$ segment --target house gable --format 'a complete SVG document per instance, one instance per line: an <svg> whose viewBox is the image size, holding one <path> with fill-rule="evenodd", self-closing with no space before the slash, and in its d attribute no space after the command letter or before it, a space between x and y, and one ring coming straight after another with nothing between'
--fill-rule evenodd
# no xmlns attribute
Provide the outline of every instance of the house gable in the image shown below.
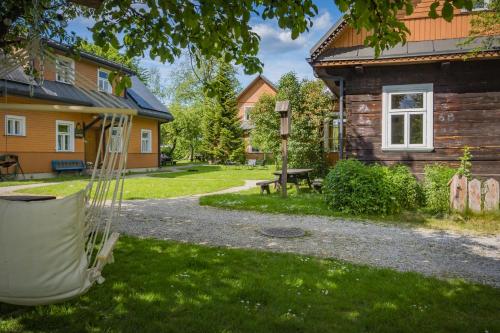
<svg viewBox="0 0 500 333"><path fill-rule="evenodd" d="M471 13L455 9L455 16L451 22L448 22L442 18L433 19L428 16L430 5L435 1L429 0L420 0L414 7L414 12L410 15L400 14L400 18L410 30L410 34L406 37L408 42L414 42L434 40L463 38L469 36L470 27ZM369 33L365 30L358 32L347 24L342 17L334 26L311 50L311 60L316 60L319 56L325 52L331 52L336 48L346 48L363 46L365 39Z"/></svg>

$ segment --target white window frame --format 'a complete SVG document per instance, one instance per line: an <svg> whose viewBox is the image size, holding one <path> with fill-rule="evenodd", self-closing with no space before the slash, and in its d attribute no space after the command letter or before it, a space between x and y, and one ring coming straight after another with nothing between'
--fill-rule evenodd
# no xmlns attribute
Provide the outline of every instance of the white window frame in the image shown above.
<svg viewBox="0 0 500 333"><path fill-rule="evenodd" d="M98 68L97 73L97 89L98 91L110 94L112 93L112 85L109 81L109 75L111 72L112 71L102 68ZM107 85L108 89L106 90L102 90L100 86L101 79L102 80L104 80L100 76L100 72L106 73L108 75L108 79L105 80Z"/></svg>
<svg viewBox="0 0 500 333"><path fill-rule="evenodd" d="M141 129L141 153L152 153L152 130L148 129ZM146 133L148 134L148 146L147 148L149 149L145 150L143 148L143 142L145 139L143 138L143 134Z"/></svg>
<svg viewBox="0 0 500 333"><path fill-rule="evenodd" d="M489 10L489 7L491 3L491 0L484 0L484 7L473 8L471 11L468 11L466 8L462 9L462 12L467 12L482 11Z"/></svg>
<svg viewBox="0 0 500 333"><path fill-rule="evenodd" d="M393 85L387 86L383 86L382 101L382 151L401 151L424 152L429 152L434 150L433 141L433 83L425 84ZM390 109L391 97L392 94L401 94L404 93L408 94L415 93L424 93L423 104L423 108L419 109ZM409 138L410 126L409 117L413 114L423 114L423 144L409 144ZM391 144L391 115L404 115L404 144Z"/></svg>
<svg viewBox="0 0 500 333"><path fill-rule="evenodd" d="M55 145L56 152L74 152L75 144L75 137L74 133L75 125L73 121L56 120L56 147ZM69 136L69 148L67 149L59 149L58 142L59 134L60 136L59 129L59 125L65 125L69 126L69 133L67 133Z"/></svg>
<svg viewBox="0 0 500 333"><path fill-rule="evenodd" d="M250 121L250 114L251 110L255 107L253 106L244 106L244 118L242 118L246 121Z"/></svg>
<svg viewBox="0 0 500 333"><path fill-rule="evenodd" d="M55 75L56 77L56 81L59 82L72 85L74 84L75 74L75 63L73 59L59 55L58 56L57 54L55 63L56 71ZM59 60L65 61L70 63L70 71L73 73L70 73L71 77L69 78L64 78L59 75L60 66L59 64Z"/></svg>
<svg viewBox="0 0 500 333"><path fill-rule="evenodd" d="M5 135L8 136L26 136L26 120L25 116L10 115L6 115L5 118ZM9 133L8 128L8 122L11 121L20 122L20 132L18 133Z"/></svg>
<svg viewBox="0 0 500 333"><path fill-rule="evenodd" d="M115 152L120 153L122 152L122 148L123 142L122 143L123 137L123 128L121 127L116 126L114 127L109 127L110 133L109 137L111 142L110 142L108 150L110 151L108 152ZM118 149L112 149L115 148L112 142L114 140L113 130L118 130L119 132L119 137L116 147Z"/></svg>
<svg viewBox="0 0 500 333"><path fill-rule="evenodd" d="M324 127L323 125L324 133L324 148L325 152L331 153L338 152L339 150L338 143L339 145L339 140L337 140L337 145L333 147L330 143L330 137L329 132L330 128L336 128L338 129L340 125L340 119L336 118L337 119L329 119L325 121L324 122Z"/></svg>

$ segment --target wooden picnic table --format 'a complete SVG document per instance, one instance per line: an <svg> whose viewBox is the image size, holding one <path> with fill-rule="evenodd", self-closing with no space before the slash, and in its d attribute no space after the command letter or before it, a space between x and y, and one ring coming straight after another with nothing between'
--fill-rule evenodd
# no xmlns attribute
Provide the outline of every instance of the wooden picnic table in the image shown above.
<svg viewBox="0 0 500 333"><path fill-rule="evenodd" d="M25 195L10 195L8 196L0 196L0 200L17 201L29 202L36 201L40 201L53 200L57 198L54 196L45 196Z"/></svg>
<svg viewBox="0 0 500 333"><path fill-rule="evenodd" d="M301 180L305 180L307 183L310 189L312 188L311 183L311 181L309 175L313 170L314 169L288 169L287 172L287 183L290 183L295 184L298 193L299 189L300 183ZM280 184L281 184L281 180L282 172L280 171L276 171L272 173L280 178L278 178Z"/></svg>

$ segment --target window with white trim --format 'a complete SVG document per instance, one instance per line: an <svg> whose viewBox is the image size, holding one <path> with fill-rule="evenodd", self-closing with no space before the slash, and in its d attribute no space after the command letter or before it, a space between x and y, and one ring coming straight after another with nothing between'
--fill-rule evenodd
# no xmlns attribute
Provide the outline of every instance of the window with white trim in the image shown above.
<svg viewBox="0 0 500 333"><path fill-rule="evenodd" d="M65 57L58 55L56 59L56 81L68 84L73 84L75 75L75 64L73 59Z"/></svg>
<svg viewBox="0 0 500 333"><path fill-rule="evenodd" d="M339 152L339 129L340 119L329 119L324 122L324 148L326 152Z"/></svg>
<svg viewBox="0 0 500 333"><path fill-rule="evenodd" d="M250 119L250 115L253 108L253 106L245 106L244 109L244 119L245 121L249 121Z"/></svg>
<svg viewBox="0 0 500 333"><path fill-rule="evenodd" d="M479 11L488 10L491 2L491 0L474 0L472 6L472 11ZM467 11L466 9L462 11Z"/></svg>
<svg viewBox="0 0 500 333"><path fill-rule="evenodd" d="M152 151L152 131L148 129L142 129L141 132L141 153L151 153Z"/></svg>
<svg viewBox="0 0 500 333"><path fill-rule="evenodd" d="M74 122L57 120L56 123L56 152L74 152Z"/></svg>
<svg viewBox="0 0 500 333"><path fill-rule="evenodd" d="M25 136L26 134L26 127L25 123L26 121L24 116L5 115L5 135L12 136Z"/></svg>
<svg viewBox="0 0 500 333"><path fill-rule="evenodd" d="M383 109L382 124L382 150L409 151L433 151L433 84L414 84L411 85L384 86L382 100Z"/></svg>
<svg viewBox="0 0 500 333"><path fill-rule="evenodd" d="M109 81L109 77L110 71L103 69L99 68L98 71L98 91L112 94L112 86L110 82Z"/></svg>
<svg viewBox="0 0 500 333"><path fill-rule="evenodd" d="M111 127L111 136L109 148L109 152L116 152L120 153L122 149L122 128L120 127Z"/></svg>

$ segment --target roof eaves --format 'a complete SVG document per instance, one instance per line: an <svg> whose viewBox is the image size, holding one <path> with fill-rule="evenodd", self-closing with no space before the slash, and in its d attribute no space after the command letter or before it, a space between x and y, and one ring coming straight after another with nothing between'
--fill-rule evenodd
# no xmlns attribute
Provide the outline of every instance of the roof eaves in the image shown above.
<svg viewBox="0 0 500 333"><path fill-rule="evenodd" d="M346 24L346 20L342 16L321 38L310 50L310 59L315 60L316 58L331 41L342 31Z"/></svg>
<svg viewBox="0 0 500 333"><path fill-rule="evenodd" d="M80 56L85 59L110 67L117 70L122 71L130 75L136 75L135 71L117 62L109 60L91 53L83 51L79 51ZM50 40L48 40L47 43L48 46L61 51L66 52L70 51L70 46L63 44Z"/></svg>

